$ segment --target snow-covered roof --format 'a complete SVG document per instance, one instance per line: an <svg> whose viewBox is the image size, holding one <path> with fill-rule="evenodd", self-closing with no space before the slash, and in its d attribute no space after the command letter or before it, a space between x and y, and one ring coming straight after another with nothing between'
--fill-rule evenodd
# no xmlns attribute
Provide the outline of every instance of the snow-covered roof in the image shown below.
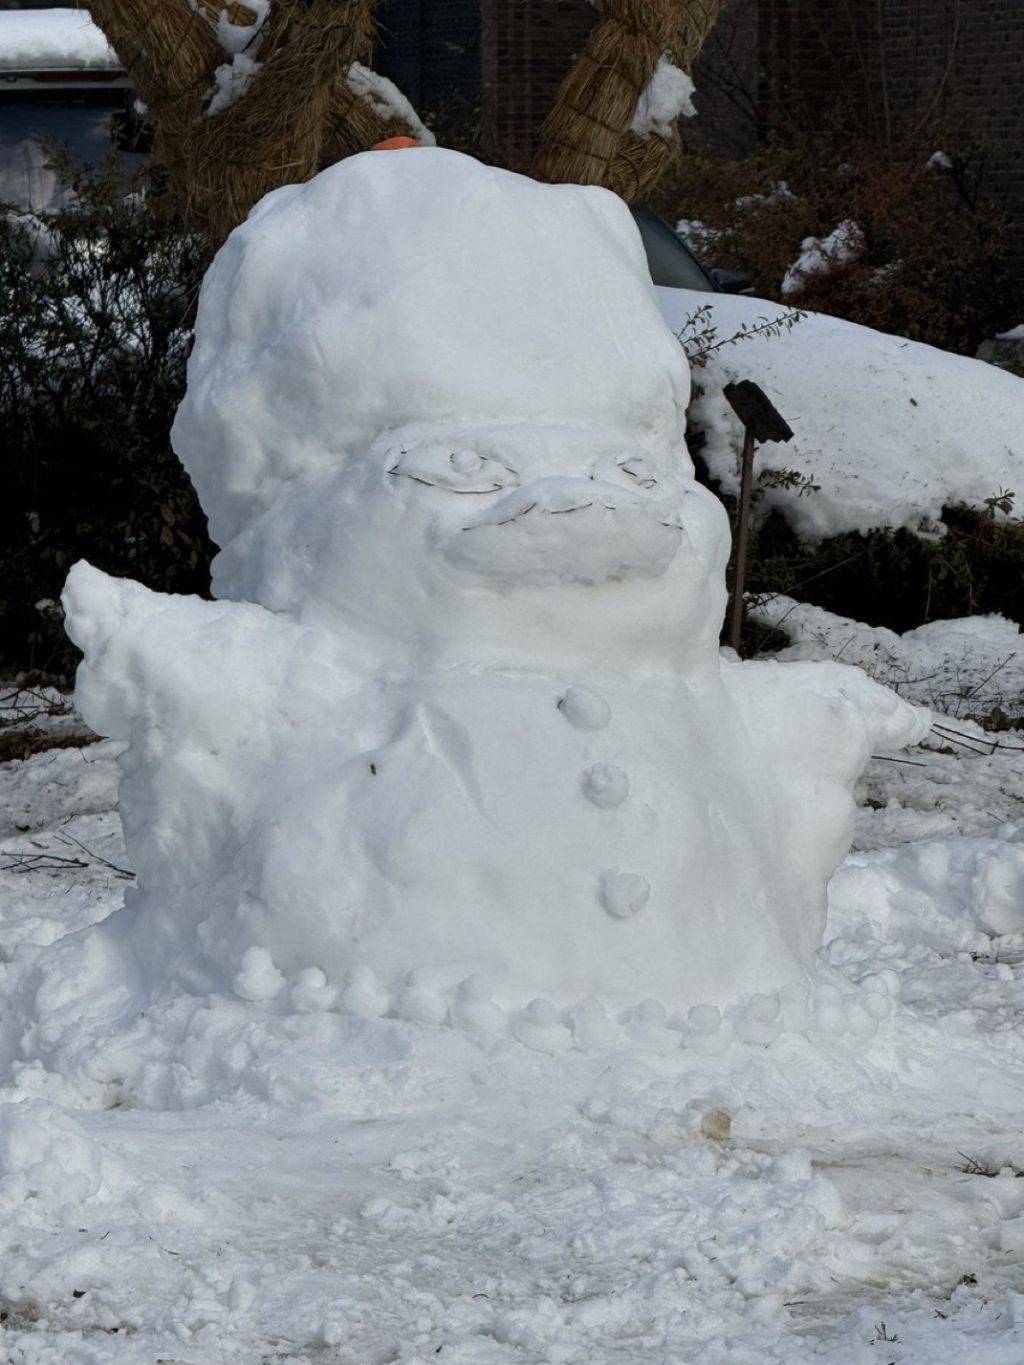
<svg viewBox="0 0 1024 1365"><path fill-rule="evenodd" d="M70 8L0 11L0 71L70 70L83 69L118 70L121 64L106 38L84 10Z"/></svg>

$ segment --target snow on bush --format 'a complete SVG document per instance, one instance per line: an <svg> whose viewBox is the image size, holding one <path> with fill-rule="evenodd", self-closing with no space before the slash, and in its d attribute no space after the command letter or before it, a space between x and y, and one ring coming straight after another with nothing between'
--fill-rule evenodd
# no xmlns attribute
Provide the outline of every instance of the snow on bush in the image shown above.
<svg viewBox="0 0 1024 1365"><path fill-rule="evenodd" d="M399 119L406 124L411 134L424 146L434 146L436 141L434 135L422 122L410 101L392 81L360 63L353 63L348 72L346 79L349 88L364 100L385 120Z"/></svg>
<svg viewBox="0 0 1024 1365"><path fill-rule="evenodd" d="M528 1005L511 1027L520 1040L556 1051L571 1038L555 1009L593 996L622 1008L650 996L673 1008L806 984L824 924L826 880L850 844L853 784L873 749L919 738L929 722L861 673L836 664L722 665L718 649L729 535L723 507L695 482L683 437L689 386L684 356L659 315L638 236L625 206L605 190L538 184L443 150L359 156L267 197L221 251L204 284L187 394L173 434L220 544L213 603L160 595L78 565L65 591L70 632L86 653L77 696L92 726L129 742L122 763L124 824L138 883L103 933L146 979L268 1002L294 981L302 997L328 998L333 988L424 1023Z"/></svg>
<svg viewBox="0 0 1024 1365"><path fill-rule="evenodd" d="M796 469L819 487L813 494L780 487L765 490L764 506L781 508L803 536L814 540L844 532L903 527L935 533L944 506L961 502L980 507L1003 490L1024 491L1024 381L984 363L824 315L807 313L797 325L767 339L720 346L710 354L698 380L701 391L691 415L707 439L701 452L716 480L729 491L737 490L742 429L721 391L729 380L751 378L761 386L795 431L791 443L759 448L757 470ZM663 289L657 291L668 326L685 338L688 319L705 306L721 343L742 330L788 316L778 305L752 298Z"/></svg>
<svg viewBox="0 0 1024 1365"><path fill-rule="evenodd" d="M829 273L836 268L857 259L864 252L864 235L857 223L851 220L844 220L830 233L823 238L808 237L801 243L801 254L789 268L781 283L780 290L784 297L800 293L808 279Z"/></svg>

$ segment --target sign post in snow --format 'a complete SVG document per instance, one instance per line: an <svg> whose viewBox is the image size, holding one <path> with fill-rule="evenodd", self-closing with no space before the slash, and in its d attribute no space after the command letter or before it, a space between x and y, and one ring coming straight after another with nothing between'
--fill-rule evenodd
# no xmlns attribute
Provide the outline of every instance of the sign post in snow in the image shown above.
<svg viewBox="0 0 1024 1365"><path fill-rule="evenodd" d="M748 379L726 385L722 392L745 428L732 588L732 599L729 617L729 644L739 654L743 612L744 585L747 554L755 443L788 442L794 433L760 387Z"/></svg>

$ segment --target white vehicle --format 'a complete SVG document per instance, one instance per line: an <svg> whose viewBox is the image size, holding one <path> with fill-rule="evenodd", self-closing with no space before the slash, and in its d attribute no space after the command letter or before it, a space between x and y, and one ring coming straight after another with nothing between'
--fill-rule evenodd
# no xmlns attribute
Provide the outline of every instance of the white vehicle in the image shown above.
<svg viewBox="0 0 1024 1365"><path fill-rule="evenodd" d="M48 164L50 143L66 144L77 162L100 162L118 145L122 145L133 118L130 82L108 41L82 9L45 7L23 0L0 0L0 203L23 210L46 213L62 206L65 191Z"/></svg>

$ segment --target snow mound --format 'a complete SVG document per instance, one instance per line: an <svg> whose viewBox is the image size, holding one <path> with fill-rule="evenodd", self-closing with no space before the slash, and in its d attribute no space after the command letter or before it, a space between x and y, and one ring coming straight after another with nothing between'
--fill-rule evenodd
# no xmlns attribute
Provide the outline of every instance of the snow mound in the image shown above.
<svg viewBox="0 0 1024 1365"><path fill-rule="evenodd" d="M424 149L402 156L361 155L267 198L222 249L204 284L187 394L173 434L221 545L213 603L160 595L78 564L64 592L70 632L85 652L77 696L90 725L129 746L121 760L124 831L137 882L102 933L111 1009L124 1010L116 973L162 988L235 996L248 1009L331 1009L502 1032L544 1052L569 1047L578 1004L587 1038L608 1033L590 1001L621 1011L658 1001L639 1024L663 1044L666 1011L751 996L754 1035L775 1029L780 999L806 992L824 924L827 879L850 845L854 784L874 748L919 739L930 720L855 670L832 664L722 666L718 648L729 532L722 506L695 482L683 438L689 384L683 354L659 316L638 234L624 205L604 190L538 184L450 152Z"/></svg>
<svg viewBox="0 0 1024 1365"><path fill-rule="evenodd" d="M757 470L796 469L820 487L811 494L779 488L765 490L763 507L780 507L802 535L811 539L884 527L934 531L944 506L961 502L976 506L1006 490L1024 489L1024 381L994 366L820 314L806 313L797 326L777 337L749 339L713 352L699 378L700 392L692 416L707 438L702 453L716 479L729 491L737 490L742 429L721 391L732 379L755 379L790 424L795 434L790 443L759 448ZM740 331L788 315L779 305L746 297L660 289L658 294L666 321L679 334L697 309L706 306L721 341Z"/></svg>
<svg viewBox="0 0 1024 1365"><path fill-rule="evenodd" d="M1014 947L1013 959L1024 957L1024 832L1008 838L954 838L919 841L897 848L852 855L834 876L830 889L830 933L836 936L870 925L874 937L953 951L987 953Z"/></svg>
<svg viewBox="0 0 1024 1365"><path fill-rule="evenodd" d="M875 680L898 690L906 699L952 715L988 713L997 706L1009 714L1024 713L1024 635L1016 623L998 614L933 621L900 634L884 627L872 627L779 594L752 604L751 613L754 620L787 633L792 643L774 655L783 661L840 659L864 669Z"/></svg>

